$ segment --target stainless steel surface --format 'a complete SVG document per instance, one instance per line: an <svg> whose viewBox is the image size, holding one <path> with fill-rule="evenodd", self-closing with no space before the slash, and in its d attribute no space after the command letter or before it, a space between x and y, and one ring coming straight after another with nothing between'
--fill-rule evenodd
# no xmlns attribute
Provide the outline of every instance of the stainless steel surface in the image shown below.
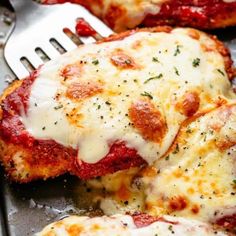
<svg viewBox="0 0 236 236"><path fill-rule="evenodd" d="M44 181L40 181L28 184L10 184L6 179L2 186L4 197L6 225L7 235L12 236L30 236L39 231L48 224L61 219L69 215L96 215L101 214L101 212L96 204L92 201L94 194L97 194L96 191L92 191L86 187L86 185L76 177L70 176L62 176L53 180Z"/></svg>
<svg viewBox="0 0 236 236"><path fill-rule="evenodd" d="M15 77L8 66L3 58L3 49L6 41L10 33L14 26L14 15L11 11L6 8L1 6L1 2L0 5L0 84L1 92L13 79L14 81Z"/></svg>
<svg viewBox="0 0 236 236"><path fill-rule="evenodd" d="M36 49L40 48L50 59L52 59L60 55L59 51L49 42L54 38L67 52L77 47L73 42L63 31L64 28L69 28L73 33L77 18L84 18L103 38L109 35L113 32L103 23L81 6L69 3L49 6L37 4L31 0L10 0L11 3L15 10L16 16L16 22L14 30L7 42L4 52L5 58L10 68L11 68L18 78L24 78L30 73L21 62L24 57L31 63L34 68L38 68L43 62L36 52ZM89 43L95 41L95 39L91 37L80 37L81 43Z"/></svg>

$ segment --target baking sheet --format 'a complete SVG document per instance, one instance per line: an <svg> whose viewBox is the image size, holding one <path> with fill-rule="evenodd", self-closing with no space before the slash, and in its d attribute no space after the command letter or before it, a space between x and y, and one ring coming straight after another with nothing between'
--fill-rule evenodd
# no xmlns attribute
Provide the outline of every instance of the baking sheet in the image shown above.
<svg viewBox="0 0 236 236"><path fill-rule="evenodd" d="M1 193L0 197L1 205L1 213L0 217L2 226L0 230L0 235L19 236L24 236L31 235L40 230L46 225L53 221L61 219L72 214L99 214L101 213L96 205L90 201L96 192L94 192L76 177L66 175L49 181L40 181L28 184L21 185L17 184L10 184L3 175L3 170L0 170L2 175L0 175ZM15 23L11 23L11 18L14 18L10 11L3 7L3 3L0 3L0 45L3 45L10 31L13 27ZM236 63L236 27L218 31L214 31L230 48L234 60ZM0 93L14 77L13 75L3 60L3 48L0 46Z"/></svg>

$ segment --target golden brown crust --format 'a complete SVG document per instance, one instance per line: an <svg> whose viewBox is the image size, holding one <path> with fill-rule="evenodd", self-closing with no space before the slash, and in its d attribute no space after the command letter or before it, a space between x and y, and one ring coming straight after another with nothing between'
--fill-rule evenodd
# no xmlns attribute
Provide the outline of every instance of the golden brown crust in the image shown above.
<svg viewBox="0 0 236 236"><path fill-rule="evenodd" d="M0 97L0 104L2 103L2 102L5 98L19 87L21 86L22 82L22 80L16 80L12 82L3 92ZM0 119L2 118L2 110L0 105Z"/></svg>
<svg viewBox="0 0 236 236"><path fill-rule="evenodd" d="M43 157L42 152L36 153L37 152L36 148L32 153L32 150L26 148L21 145L12 144L4 141L0 138L0 158L8 176L10 180L21 183L26 183L34 180L43 179L54 178L70 171L73 169L73 163L70 156L61 155L50 157L52 158Z"/></svg>

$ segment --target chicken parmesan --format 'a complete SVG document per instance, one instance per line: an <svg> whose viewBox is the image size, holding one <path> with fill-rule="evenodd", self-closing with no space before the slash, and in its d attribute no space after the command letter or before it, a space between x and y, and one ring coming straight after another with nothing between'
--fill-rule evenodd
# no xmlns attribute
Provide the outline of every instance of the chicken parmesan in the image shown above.
<svg viewBox="0 0 236 236"><path fill-rule="evenodd" d="M27 182L37 179L46 179L68 172L84 179L92 178L136 166L151 165L169 149L182 123L188 118L194 115L219 106L226 103L235 97L230 84L233 74L232 62L228 50L216 38L196 30L179 28L160 27L151 29L135 30L108 38L94 44L84 45L41 67L28 78L16 82L5 91L1 99L0 143L1 153L1 160L10 178L19 182Z"/></svg>
<svg viewBox="0 0 236 236"><path fill-rule="evenodd" d="M221 106L217 108L192 117L183 122L173 144L165 154L151 166L145 168L141 171L133 168L128 171L121 171L112 175L108 175L99 180L93 180L88 183L94 188L106 189L106 193L97 198L101 208L106 215L123 214L127 212L134 213L136 210L146 212L152 215L160 216L164 214L198 220L232 230L236 228L236 173L235 169L236 139L236 103Z"/></svg>
<svg viewBox="0 0 236 236"><path fill-rule="evenodd" d="M72 216L51 224L44 228L40 233L36 234L36 236L47 236L51 235L56 236L83 236L87 235L94 236L92 235L115 236L172 236L174 235L179 236L226 236L232 234L220 231L213 228L208 225L198 221L194 220L187 220L183 218L166 216L160 217L154 217L144 214L137 214L132 216L126 215L115 215L108 217L107 216L90 218L88 217L80 217Z"/></svg>
<svg viewBox="0 0 236 236"><path fill-rule="evenodd" d="M92 178L135 166L150 165L165 153L172 143L182 122L193 115L221 105L234 97L229 81L232 77L232 63L226 48L214 38L193 29L172 29L167 27L135 31L113 36L96 44L84 45L54 61L47 63L29 77L12 85L3 95L1 101L2 106L0 127L1 133L1 159L8 173L12 179L21 182L27 182L34 179L53 177L66 172L70 172L84 179Z"/></svg>
<svg viewBox="0 0 236 236"><path fill-rule="evenodd" d="M166 214L197 219L206 222L214 223L231 229L236 227L236 172L235 168L236 156L236 104L225 105L199 116L190 119L182 126L175 141L170 149L161 159L156 161L154 167L148 169L143 172L143 180L145 184L146 197L145 202L147 211L155 215Z"/></svg>
<svg viewBox="0 0 236 236"><path fill-rule="evenodd" d="M38 235L46 235L50 233L66 235L92 234L113 235L117 232L121 235L157 235L162 236L173 235L222 235L220 229L226 229L235 235L236 219L236 173L235 169L236 137L236 104L228 104L191 118L183 123L174 143L167 153L152 166L138 172L135 169L106 176L101 180L90 183L94 187L105 188L108 192L101 201L101 207L108 216L92 218L84 217L71 217L48 226ZM138 209L150 214L135 214ZM124 218L131 219L134 225L126 222ZM134 211L133 215L124 215L126 211L130 213ZM229 233L223 233L223 235L232 235ZM145 197L139 197L142 193ZM121 229L117 228L116 222ZM123 213L123 215L112 215ZM139 206L143 205L141 210Z"/></svg>
<svg viewBox="0 0 236 236"><path fill-rule="evenodd" d="M186 0L138 0L90 0L86 1L80 0L40 0L44 3L59 3L68 2L68 1L81 4L87 8L117 32L119 32L139 26L145 26L147 27L161 25L166 25L189 26L204 29L208 29L219 28L236 25L236 0Z"/></svg>

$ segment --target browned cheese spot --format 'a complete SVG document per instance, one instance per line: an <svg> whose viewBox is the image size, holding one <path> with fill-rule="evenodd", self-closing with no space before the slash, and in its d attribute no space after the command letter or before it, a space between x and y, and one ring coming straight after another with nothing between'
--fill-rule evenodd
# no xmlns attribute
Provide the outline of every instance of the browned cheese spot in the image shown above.
<svg viewBox="0 0 236 236"><path fill-rule="evenodd" d="M71 225L67 227L66 228L67 233L70 235L75 235L73 236L79 235L81 235L79 234L83 231L83 227L82 229L81 226L74 224L72 225Z"/></svg>
<svg viewBox="0 0 236 236"><path fill-rule="evenodd" d="M112 55L110 59L112 64L117 67L121 69L133 69L138 68L137 64L135 63L133 58L124 53L125 52L119 51L121 52L117 52Z"/></svg>
<svg viewBox="0 0 236 236"><path fill-rule="evenodd" d="M186 92L183 96L181 100L181 101L176 104L176 109L181 113L188 117L192 116L193 115L198 111L200 103L200 99L198 93L196 92Z"/></svg>
<svg viewBox="0 0 236 236"><path fill-rule="evenodd" d="M236 142L234 140L226 139L220 139L216 141L216 145L221 152L222 150L222 152L234 146L235 146Z"/></svg>
<svg viewBox="0 0 236 236"><path fill-rule="evenodd" d="M129 117L132 122L134 127L138 130L145 139L159 143L162 141L167 131L167 126L165 120L165 119L159 110L157 110L151 102L147 100L139 100L135 102L134 102L129 109Z"/></svg>
<svg viewBox="0 0 236 236"><path fill-rule="evenodd" d="M119 199L122 200L128 200L131 194L130 191L127 186L123 183L122 183L116 194Z"/></svg>
<svg viewBox="0 0 236 236"><path fill-rule="evenodd" d="M142 40L137 40L132 44L132 48L136 50L142 47Z"/></svg>
<svg viewBox="0 0 236 236"><path fill-rule="evenodd" d="M200 34L198 30L192 29L188 29L188 35L192 38L198 40L200 39Z"/></svg>
<svg viewBox="0 0 236 236"><path fill-rule="evenodd" d="M71 64L67 65L61 70L60 75L63 77L64 81L70 78L80 77L82 73L82 70L83 64L82 64L78 62L78 63Z"/></svg>
<svg viewBox="0 0 236 236"><path fill-rule="evenodd" d="M227 104L227 100L221 97L218 97L218 98L215 103L216 103L217 108L218 107L221 107L222 105Z"/></svg>
<svg viewBox="0 0 236 236"><path fill-rule="evenodd" d="M176 196L169 200L169 209L172 211L179 211L183 210L187 207L188 203L187 199L185 198L187 197L181 196Z"/></svg>
<svg viewBox="0 0 236 236"><path fill-rule="evenodd" d="M224 127L231 118L230 118L233 114L233 107L227 106L226 105L223 109L220 109L217 111L217 115L218 119L213 120L208 126L216 132L219 133ZM218 138L215 140L215 144L218 149L222 152L230 148L236 144L235 138L230 135L218 135Z"/></svg>
<svg viewBox="0 0 236 236"><path fill-rule="evenodd" d="M70 98L70 99L79 100L87 98L95 95L96 94L100 93L103 91L102 86L101 84L94 82L76 82L71 84L70 84L66 92L66 96Z"/></svg>
<svg viewBox="0 0 236 236"><path fill-rule="evenodd" d="M199 211L199 206L196 204L195 203L191 209L191 211L195 214L197 214Z"/></svg>
<svg viewBox="0 0 236 236"><path fill-rule="evenodd" d="M155 167L151 166L149 166L144 168L140 171L140 175L144 177L155 177L157 175L157 171L158 171Z"/></svg>
<svg viewBox="0 0 236 236"><path fill-rule="evenodd" d="M219 112L218 110L217 115L218 119L212 120L208 126L212 129L217 132L220 132L221 129L230 118L230 117L232 114L232 110L229 108L225 108L223 109L219 109Z"/></svg>

